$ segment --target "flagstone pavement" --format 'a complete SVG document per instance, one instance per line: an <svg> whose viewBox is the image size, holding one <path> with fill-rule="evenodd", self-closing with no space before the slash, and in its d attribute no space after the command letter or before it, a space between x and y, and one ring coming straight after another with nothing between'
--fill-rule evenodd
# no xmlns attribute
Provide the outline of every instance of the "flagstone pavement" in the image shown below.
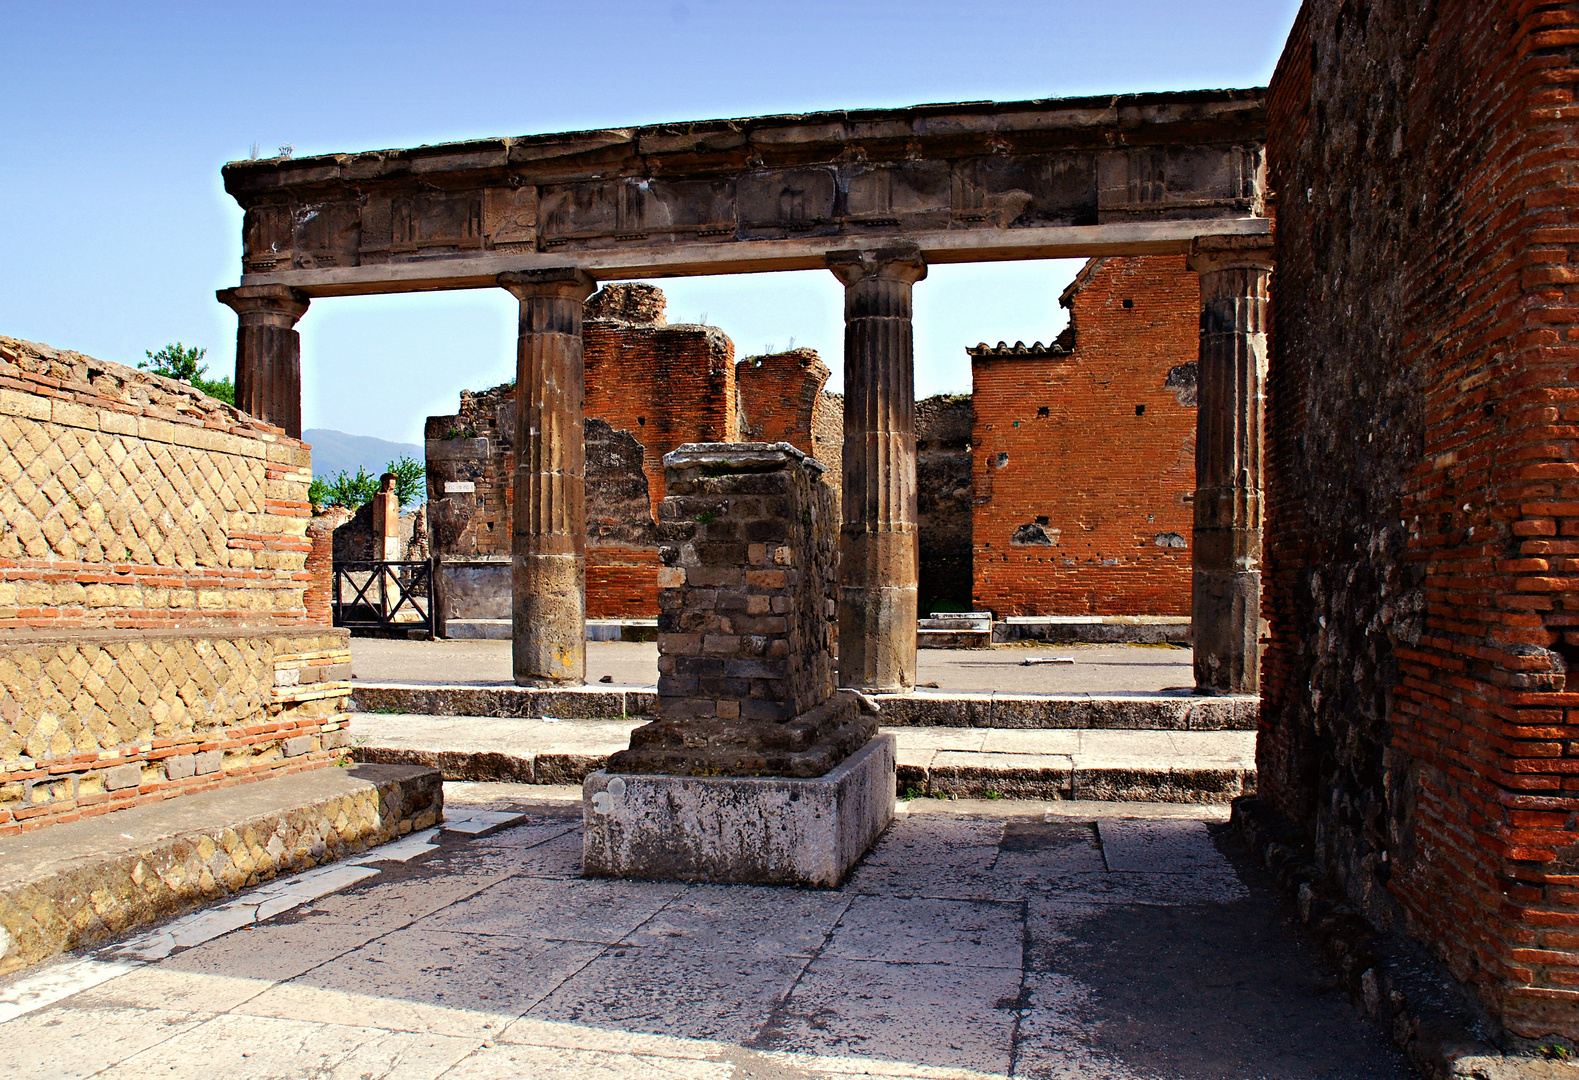
<svg viewBox="0 0 1579 1080"><path fill-rule="evenodd" d="M448 832L406 844L402 862L370 857L340 890L291 906L266 902L201 934L175 928L1 981L0 1070L6 1077L489 1078L667 1077L772 1080L860 1076L1089 1078L1404 1077L1411 1073L1380 1031L1351 1006L1298 932L1267 881L1226 835L1222 808L1146 804L910 802L842 889L830 891L581 879L579 793L491 784L447 784L450 817L475 809L524 811L522 821L487 836ZM55 990L16 1006L53 977Z"/></svg>

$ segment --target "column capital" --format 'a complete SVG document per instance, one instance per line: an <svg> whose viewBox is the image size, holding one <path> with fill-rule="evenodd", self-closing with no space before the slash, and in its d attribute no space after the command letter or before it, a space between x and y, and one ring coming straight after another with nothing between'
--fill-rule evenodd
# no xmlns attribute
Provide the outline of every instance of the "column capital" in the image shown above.
<svg viewBox="0 0 1579 1080"><path fill-rule="evenodd" d="M557 267L537 270L511 271L498 274L495 282L521 300L546 296L584 301L598 288L595 280L583 270L572 267Z"/></svg>
<svg viewBox="0 0 1579 1080"><path fill-rule="evenodd" d="M310 297L300 290L288 285L264 285L239 286L216 291L216 298L242 316L264 316L251 321L268 322L290 329L304 315L310 305Z"/></svg>
<svg viewBox="0 0 1579 1080"><path fill-rule="evenodd" d="M1274 241L1270 235L1260 236L1206 235L1193 238L1187 258L1188 267L1198 273L1204 273L1235 269L1254 269L1271 270L1273 266Z"/></svg>
<svg viewBox="0 0 1579 1080"><path fill-rule="evenodd" d="M904 244L879 249L829 251L825 256L825 265L847 288L869 279L882 279L912 284L926 278L927 266L918 245Z"/></svg>

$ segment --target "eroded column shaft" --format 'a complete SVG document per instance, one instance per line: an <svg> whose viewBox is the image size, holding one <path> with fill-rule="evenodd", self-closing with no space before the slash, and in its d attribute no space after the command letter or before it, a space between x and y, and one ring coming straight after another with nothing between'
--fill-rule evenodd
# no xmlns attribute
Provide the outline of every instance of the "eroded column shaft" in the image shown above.
<svg viewBox="0 0 1579 1080"><path fill-rule="evenodd" d="M1193 596L1194 668L1198 693L1257 693L1259 686L1259 618L1262 529L1264 381L1266 376L1270 254L1267 247L1224 242L1215 250L1206 239L1198 240L1190 262L1200 275L1201 301L1193 545Z"/></svg>
<svg viewBox="0 0 1579 1080"><path fill-rule="evenodd" d="M286 285L232 287L216 293L220 301L233 308L239 315L235 371L236 405L240 410L281 428L292 438L301 438L300 337L294 326L309 307L307 295Z"/></svg>
<svg viewBox="0 0 1579 1080"><path fill-rule="evenodd" d="M520 300L516 397L516 465L513 490L512 549L513 676L518 685L580 684L585 678L585 583L583 302L596 287L588 275L572 269L503 274L497 280Z"/></svg>
<svg viewBox="0 0 1579 1080"><path fill-rule="evenodd" d="M839 684L874 690L896 691L914 687L916 663L918 540L911 286L925 276L926 268L917 251L830 255L830 268L846 286L845 372L842 513L840 545Z"/></svg>

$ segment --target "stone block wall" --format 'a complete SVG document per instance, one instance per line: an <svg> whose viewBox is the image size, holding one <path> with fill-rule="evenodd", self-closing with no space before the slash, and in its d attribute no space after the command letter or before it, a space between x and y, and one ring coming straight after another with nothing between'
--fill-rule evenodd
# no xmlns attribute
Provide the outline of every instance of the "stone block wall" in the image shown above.
<svg viewBox="0 0 1579 1080"><path fill-rule="evenodd" d="M1268 380L1267 515L1263 609L1272 631L1263 666L1258 764L1260 796L1313 839L1322 862L1373 922L1400 927L1433 947L1515 1034L1579 1036L1579 683L1569 686L1579 654L1579 392L1571 381L1579 330L1578 141L1571 112L1579 83L1579 13L1566 5L1448 0L1441 2L1307 0L1269 89L1269 169L1276 200L1275 313Z"/></svg>
<svg viewBox="0 0 1579 1080"><path fill-rule="evenodd" d="M268 774L326 764L346 742L343 705L349 693L347 639L304 601L314 576L308 567L308 447L182 383L48 346L0 337L0 822L0 832L12 832Z"/></svg>
<svg viewBox="0 0 1579 1080"><path fill-rule="evenodd" d="M14 634L0 635L0 834L98 814L218 786L332 763L350 743L345 706L349 694L350 644L344 630L301 628L294 630L143 631L135 635L105 631L76 631L20 639Z"/></svg>
<svg viewBox="0 0 1579 1080"><path fill-rule="evenodd" d="M837 527L830 490L821 480L822 467L786 443L691 445L671 455L667 496L660 511L667 542L661 550L659 713L663 719L719 718L758 721L785 721L827 700L835 685L833 605L836 599Z"/></svg>
<svg viewBox="0 0 1579 1080"><path fill-rule="evenodd" d="M1055 344L972 348L974 509L972 519L975 607L1004 615L1187 615L1191 607L1195 419L1195 381L1200 303L1198 277L1185 267L1183 255L1092 259L1059 299L1070 311L1070 327Z"/></svg>
<svg viewBox="0 0 1579 1080"><path fill-rule="evenodd" d="M307 446L181 383L87 356L0 336L0 630L55 630L69 627L138 629L205 624L245 626L305 624L309 459Z"/></svg>

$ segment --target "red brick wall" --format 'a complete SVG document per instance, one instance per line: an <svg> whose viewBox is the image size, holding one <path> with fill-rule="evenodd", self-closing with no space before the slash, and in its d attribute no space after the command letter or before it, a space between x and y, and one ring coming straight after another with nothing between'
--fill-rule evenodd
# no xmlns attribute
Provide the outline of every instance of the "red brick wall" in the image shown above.
<svg viewBox="0 0 1579 1080"><path fill-rule="evenodd" d="M587 617L594 619L633 618L652 618L658 615L657 571L660 566L656 549L601 547L588 547L586 572Z"/></svg>
<svg viewBox="0 0 1579 1080"><path fill-rule="evenodd" d="M1572 382L1579 341L1579 132L1574 123L1579 71L1579 13L1572 6L1499 0L1377 1L1364 6L1308 0L1271 86L1269 164L1277 201L1276 323L1269 375L1268 516L1264 613L1271 623L1258 754L1261 795L1318 840L1318 854L1372 919L1401 923L1434 948L1516 1034L1579 1036L1579 683L1569 688L1567 667L1579 658L1579 391Z"/></svg>
<svg viewBox="0 0 1579 1080"><path fill-rule="evenodd" d="M768 442L788 442L813 457L817 456L812 437L814 415L824 386L831 373L812 349L797 349L783 353L745 358L736 365L736 377L741 405L749 430L741 433L743 439Z"/></svg>
<svg viewBox="0 0 1579 1080"><path fill-rule="evenodd" d="M999 615L1061 614L1190 614L1192 495L1194 487L1193 365L1188 371L1189 391L1165 386L1174 367L1194 364L1198 352L1199 284L1180 256L1093 259L1067 295L1074 330L1072 355L973 355L975 505L972 525L975 605ZM1053 545L1015 543L1016 530L1039 525Z"/></svg>
<svg viewBox="0 0 1579 1080"><path fill-rule="evenodd" d="M717 328L690 325L644 326L592 318L584 322L585 416L603 419L614 428L630 431L645 447L644 464L654 516L663 496L663 456L683 443L736 440L738 433L733 341Z"/></svg>

